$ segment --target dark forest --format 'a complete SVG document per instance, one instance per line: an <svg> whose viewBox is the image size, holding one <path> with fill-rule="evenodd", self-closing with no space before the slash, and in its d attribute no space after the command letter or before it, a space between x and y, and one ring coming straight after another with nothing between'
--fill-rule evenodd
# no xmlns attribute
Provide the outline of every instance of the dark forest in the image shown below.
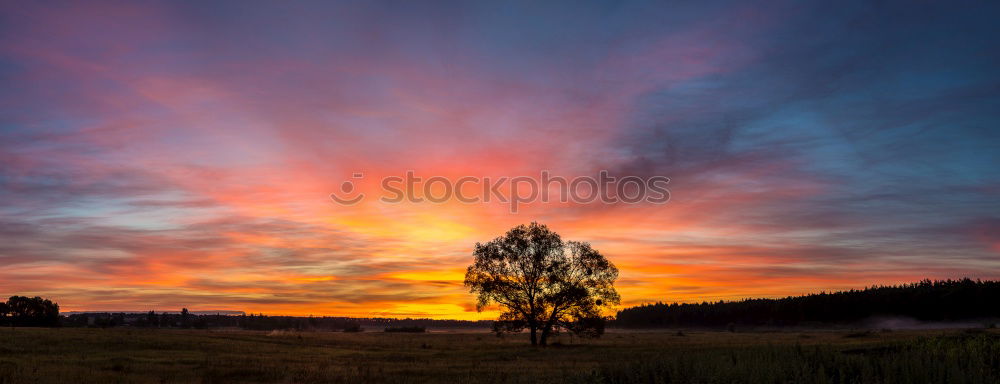
<svg viewBox="0 0 1000 384"><path fill-rule="evenodd" d="M748 299L739 301L687 304L674 304L659 303L627 308L618 312L615 325L621 327L639 328L658 327L713 327L735 325L770 326L789 326L856 323L879 317L906 317L914 320L940 322L1000 318L1000 281L963 279L936 281L926 280L916 283L892 286L877 286L864 289L814 294L776 299Z"/></svg>

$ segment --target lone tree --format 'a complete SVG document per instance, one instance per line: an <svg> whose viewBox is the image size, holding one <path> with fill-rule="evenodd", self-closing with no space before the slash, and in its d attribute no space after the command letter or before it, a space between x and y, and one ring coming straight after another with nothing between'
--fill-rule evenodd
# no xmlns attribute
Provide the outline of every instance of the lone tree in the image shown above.
<svg viewBox="0 0 1000 384"><path fill-rule="evenodd" d="M478 296L477 310L481 311L493 302L504 309L493 328L496 333L529 331L532 345L546 345L549 336L563 329L584 337L598 337L603 334L605 321L601 310L619 304L620 298L613 285L618 275L618 269L602 255L586 243L561 240L560 236L544 225L533 222L529 225L520 225L510 230L503 236L484 244L477 243L474 250L475 262L467 268L464 284Z"/></svg>

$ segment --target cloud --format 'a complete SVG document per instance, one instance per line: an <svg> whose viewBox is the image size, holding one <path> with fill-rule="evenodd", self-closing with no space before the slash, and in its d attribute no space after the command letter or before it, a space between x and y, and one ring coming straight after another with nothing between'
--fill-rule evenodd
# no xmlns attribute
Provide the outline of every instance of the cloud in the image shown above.
<svg viewBox="0 0 1000 384"><path fill-rule="evenodd" d="M459 278L475 241L486 241L514 225L539 219L571 240L590 241L623 269L619 287L627 304L655 300L702 301L761 295L775 296L928 278L1000 276L996 232L998 113L994 6L958 7L941 4L813 4L779 1L765 12L742 5L574 2L385 7L380 4L276 4L192 6L187 4L33 4L1 10L0 101L6 106L0 124L0 243L0 291L49 295L68 309L229 308L255 312L488 318L473 312ZM426 176L534 176L544 169L563 176L593 175L604 168L614 175L669 176L672 201L666 205L530 204L514 216L502 205L460 203L335 206L326 198L355 172L365 172L357 191L376 195L379 178L414 170Z"/></svg>

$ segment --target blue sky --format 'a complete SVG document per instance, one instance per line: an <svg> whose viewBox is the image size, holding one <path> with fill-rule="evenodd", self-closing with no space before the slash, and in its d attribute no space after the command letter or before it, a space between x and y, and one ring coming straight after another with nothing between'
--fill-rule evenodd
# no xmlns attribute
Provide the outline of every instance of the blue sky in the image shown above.
<svg viewBox="0 0 1000 384"><path fill-rule="evenodd" d="M474 242L490 240L515 224L541 220L569 239L591 242L623 270L618 286L626 305L658 300L694 301L782 295L938 278L1000 278L1000 70L998 5L985 2L571 2L142 2L4 2L0 7L0 242L0 293L52 296L67 309L238 309L258 312L480 318L460 281ZM499 206L458 204L337 207L326 198L356 171L367 175L359 190L373 192L379 177L407 172L448 177L537 175L543 169L567 177L607 170L616 175L669 176L672 201L666 205L530 204L516 215Z"/></svg>

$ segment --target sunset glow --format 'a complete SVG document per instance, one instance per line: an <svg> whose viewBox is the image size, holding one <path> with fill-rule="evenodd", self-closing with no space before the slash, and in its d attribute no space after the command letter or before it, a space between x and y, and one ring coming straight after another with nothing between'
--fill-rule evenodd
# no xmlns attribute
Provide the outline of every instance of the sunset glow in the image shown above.
<svg viewBox="0 0 1000 384"><path fill-rule="evenodd" d="M782 296L940 278L1000 279L1000 50L996 49L997 23L985 13L934 3L915 5L911 13L886 15L878 6L777 2L769 6L578 2L572 7L504 3L438 3L321 2L309 7L286 2L4 2L0 24L0 294L50 297L64 310L238 310L265 314L493 319L497 311L478 312L462 280L475 243L488 241L516 225L538 221L568 240L589 242L621 270L616 286L624 306L653 302L694 302ZM567 178L596 175L604 169L614 176L669 177L669 203L532 202L513 213L503 202L383 203L380 179L412 172L423 177L537 177L543 170ZM354 206L336 205L328 196L343 191L346 180L363 200Z"/></svg>

